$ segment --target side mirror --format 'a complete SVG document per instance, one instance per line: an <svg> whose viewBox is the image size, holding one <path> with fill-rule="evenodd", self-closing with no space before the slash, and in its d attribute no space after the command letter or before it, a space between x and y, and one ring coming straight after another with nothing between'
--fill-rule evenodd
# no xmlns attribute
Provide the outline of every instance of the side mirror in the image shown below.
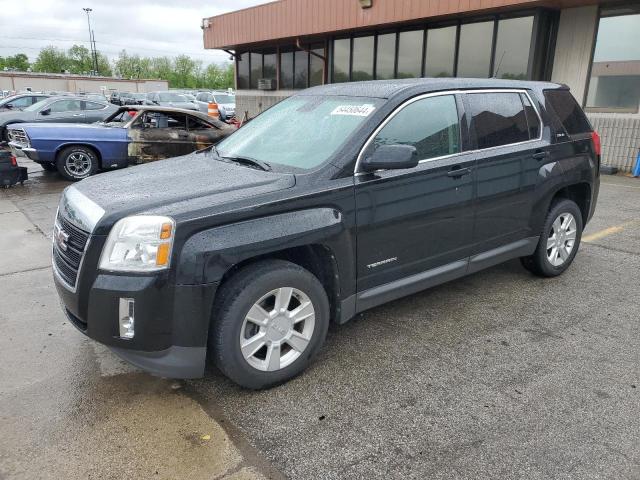
<svg viewBox="0 0 640 480"><path fill-rule="evenodd" d="M373 152L373 154L364 158L361 164L361 169L367 172L371 172L383 169L404 169L413 168L418 165L418 160L416 148L408 145L382 145Z"/></svg>
<svg viewBox="0 0 640 480"><path fill-rule="evenodd" d="M45 116L50 114L52 109L48 108L43 110L40 113L40 114Z"/></svg>
<svg viewBox="0 0 640 480"><path fill-rule="evenodd" d="M13 109L14 108L12 104L8 103L4 105L4 109L5 108L9 110Z"/></svg>

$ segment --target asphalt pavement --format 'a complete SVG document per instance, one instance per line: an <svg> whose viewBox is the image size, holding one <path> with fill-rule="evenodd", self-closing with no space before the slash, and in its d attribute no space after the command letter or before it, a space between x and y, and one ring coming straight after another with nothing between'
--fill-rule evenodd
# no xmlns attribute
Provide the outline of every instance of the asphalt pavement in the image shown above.
<svg viewBox="0 0 640 480"><path fill-rule="evenodd" d="M640 179L603 176L597 214L586 230L582 247L572 267L561 278L541 280L528 273L514 261L368 311L341 327L333 327L318 359L304 374L285 385L257 393L238 388L213 369L201 380L178 382L154 378L119 361L106 349L85 338L64 320L51 280L48 238L60 190L67 184L54 175L33 170L31 182L0 194L0 326L4 331L0 341L0 478L288 478L297 479L452 478L549 479L640 479L640 309L637 292L640 285Z"/></svg>

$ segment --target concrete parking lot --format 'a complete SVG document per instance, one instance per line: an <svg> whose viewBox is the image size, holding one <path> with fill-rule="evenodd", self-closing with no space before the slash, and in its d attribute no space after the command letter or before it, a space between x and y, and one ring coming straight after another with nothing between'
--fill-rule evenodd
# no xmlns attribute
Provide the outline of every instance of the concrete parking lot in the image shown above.
<svg viewBox="0 0 640 480"><path fill-rule="evenodd" d="M109 351L84 338L65 319L58 306L49 265L49 236L59 193L67 183L32 166L32 181L0 193L0 373L0 478L278 478L311 479L416 478L640 479L640 305L640 180L621 177L603 177L597 214L585 231L584 242L573 266L560 278L543 280L530 275L514 261L366 312L344 326L333 329L319 358L305 374L285 385L267 391L250 392L237 387L213 370L202 380L179 382L157 379L120 362Z"/></svg>

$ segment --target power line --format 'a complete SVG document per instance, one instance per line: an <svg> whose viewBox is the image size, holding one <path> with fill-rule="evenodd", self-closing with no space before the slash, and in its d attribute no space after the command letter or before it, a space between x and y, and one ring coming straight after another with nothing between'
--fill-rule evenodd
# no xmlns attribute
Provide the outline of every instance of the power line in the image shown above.
<svg viewBox="0 0 640 480"><path fill-rule="evenodd" d="M75 39L45 38L6 36L0 35L0 38L5 38L15 40L26 40L45 41L58 42L81 43L87 43L86 40ZM135 50L146 51L152 51L162 53L167 53L184 54L206 56L207 52L183 51L185 50L175 51L163 49L158 49L143 47L136 47ZM111 45L112 46L125 48L131 48L131 45L127 45L102 41L96 41L97 44ZM11 48L28 48L32 49L36 47L10 47L6 45L2 45L0 48L8 47Z"/></svg>

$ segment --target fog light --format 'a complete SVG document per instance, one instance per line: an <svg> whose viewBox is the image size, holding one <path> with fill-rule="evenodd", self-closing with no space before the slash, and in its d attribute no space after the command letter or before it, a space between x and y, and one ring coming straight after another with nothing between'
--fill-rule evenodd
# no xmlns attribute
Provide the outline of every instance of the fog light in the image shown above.
<svg viewBox="0 0 640 480"><path fill-rule="evenodd" d="M134 299L128 298L120 298L119 305L119 328L120 338L127 339L132 339L134 336L134 306L135 302Z"/></svg>

